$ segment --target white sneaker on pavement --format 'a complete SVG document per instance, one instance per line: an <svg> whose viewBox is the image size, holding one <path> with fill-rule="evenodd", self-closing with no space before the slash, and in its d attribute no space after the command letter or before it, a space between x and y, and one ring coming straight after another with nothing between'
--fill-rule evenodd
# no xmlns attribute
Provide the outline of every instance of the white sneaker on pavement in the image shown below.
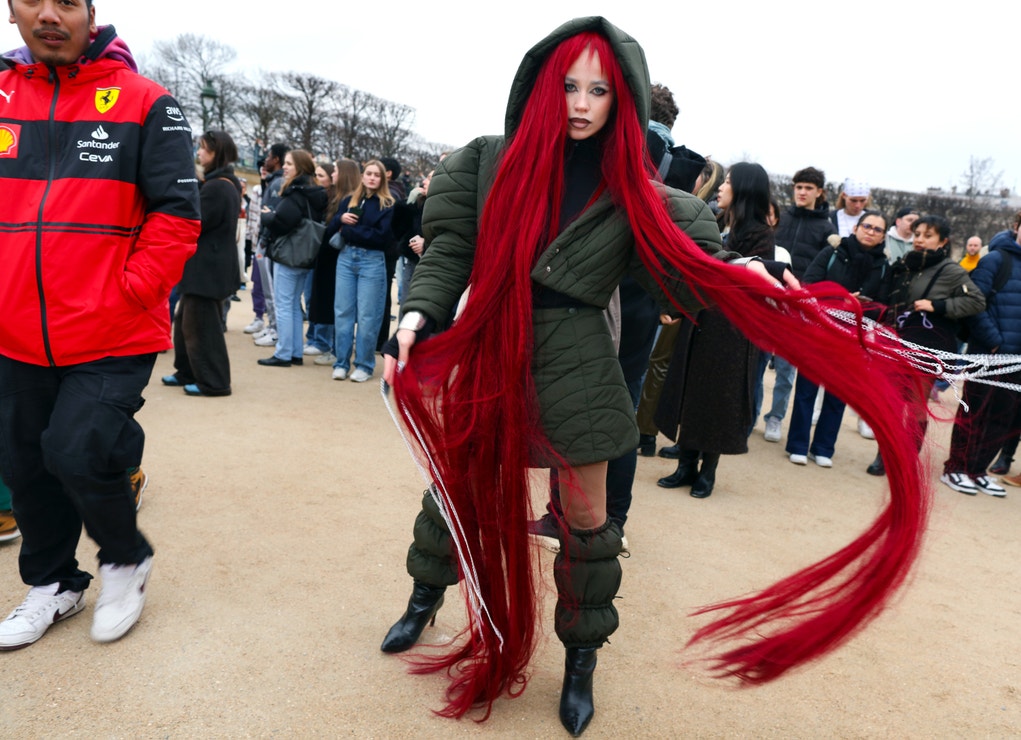
<svg viewBox="0 0 1021 740"><path fill-rule="evenodd" d="M861 437L870 440L874 440L875 436L873 431L871 428L863 419L859 418L858 421L858 431Z"/></svg>
<svg viewBox="0 0 1021 740"><path fill-rule="evenodd" d="M808 458L814 460L819 467L828 468L833 468L833 462L830 457L813 455L815 454L809 452Z"/></svg>
<svg viewBox="0 0 1021 740"><path fill-rule="evenodd" d="M254 345L264 347L276 346L278 338L275 332L267 332L262 336L254 340Z"/></svg>
<svg viewBox="0 0 1021 740"><path fill-rule="evenodd" d="M323 351L311 344L306 344L303 348L303 355L309 356L313 356L322 355Z"/></svg>
<svg viewBox="0 0 1021 740"><path fill-rule="evenodd" d="M50 626L81 611L85 605L83 592L62 591L58 593L59 582L47 585L31 587L23 602L0 625L0 650L13 650L25 647L39 640Z"/></svg>
<svg viewBox="0 0 1021 740"><path fill-rule="evenodd" d="M313 361L315 365L323 366L327 365L331 366L335 363L337 358L330 351L316 356Z"/></svg>
<svg viewBox="0 0 1021 740"><path fill-rule="evenodd" d="M117 640L129 631L139 619L145 603L145 589L152 566L151 555L137 565L131 564L122 565L102 564L99 569L102 580L102 589L95 605L91 637L98 642L109 642Z"/></svg>
<svg viewBox="0 0 1021 740"><path fill-rule="evenodd" d="M352 382L359 383L365 382L371 379L371 374L360 368L356 368L350 375L350 379Z"/></svg>
<svg viewBox="0 0 1021 740"><path fill-rule="evenodd" d="M806 455L791 453L789 457L790 462L797 465L807 465L808 459Z"/></svg>
<svg viewBox="0 0 1021 740"><path fill-rule="evenodd" d="M249 324L243 330L245 334L255 334L262 331L264 328L264 322L262 319L256 318Z"/></svg>
<svg viewBox="0 0 1021 740"><path fill-rule="evenodd" d="M342 367L338 367L333 369L332 375L332 379L341 381L347 379L348 375L348 371Z"/></svg>
<svg viewBox="0 0 1021 740"><path fill-rule="evenodd" d="M947 473L942 474L940 480L946 485L955 491L970 495L976 495L978 491L977 487L970 477L966 474L957 472Z"/></svg>
<svg viewBox="0 0 1021 740"><path fill-rule="evenodd" d="M781 427L781 420L771 417L767 417L765 420L764 440L771 442L780 442L782 430Z"/></svg>
<svg viewBox="0 0 1021 740"><path fill-rule="evenodd" d="M1006 497L1006 489L999 485L994 478L984 475L971 478L977 488L984 493L997 497Z"/></svg>

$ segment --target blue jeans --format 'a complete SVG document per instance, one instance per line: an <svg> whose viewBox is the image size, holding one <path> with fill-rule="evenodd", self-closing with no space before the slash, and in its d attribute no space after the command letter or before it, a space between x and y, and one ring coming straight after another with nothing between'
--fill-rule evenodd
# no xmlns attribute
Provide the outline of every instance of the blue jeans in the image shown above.
<svg viewBox="0 0 1021 740"><path fill-rule="evenodd" d="M335 329L333 324L315 324L309 323L306 333L307 343L324 353L333 351L333 344L335 340Z"/></svg>
<svg viewBox="0 0 1021 740"><path fill-rule="evenodd" d="M278 340L274 356L282 360L302 359L303 355L303 318L300 303L301 295L309 269L305 268L295 268L277 263L274 265L273 286Z"/></svg>
<svg viewBox="0 0 1021 740"><path fill-rule="evenodd" d="M825 393L820 416L815 428L814 438L810 440L815 401L818 391L817 385L798 374L794 395L794 401L788 433L786 451L791 454L805 454L809 452L816 456L832 457L845 408L845 403L827 391Z"/></svg>
<svg viewBox="0 0 1021 740"><path fill-rule="evenodd" d="M382 251L348 245L339 255L336 270L335 318L336 336L335 340L336 368L350 369L352 348L354 349L354 366L372 374L375 364L375 349L383 317L387 279L385 257ZM357 323L357 338L354 330Z"/></svg>
<svg viewBox="0 0 1021 740"><path fill-rule="evenodd" d="M774 364L776 375L773 391L772 406L770 410L765 416L781 420L786 416L788 404L795 378L796 368L785 359L778 355L774 355Z"/></svg>

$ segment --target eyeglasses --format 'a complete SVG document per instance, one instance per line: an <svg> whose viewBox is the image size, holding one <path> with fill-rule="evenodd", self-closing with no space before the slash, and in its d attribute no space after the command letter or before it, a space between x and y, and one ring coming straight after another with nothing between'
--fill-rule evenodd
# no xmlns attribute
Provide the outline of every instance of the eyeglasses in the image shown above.
<svg viewBox="0 0 1021 740"><path fill-rule="evenodd" d="M862 224L858 227L865 231L876 234L880 234L884 233L884 228L869 224Z"/></svg>

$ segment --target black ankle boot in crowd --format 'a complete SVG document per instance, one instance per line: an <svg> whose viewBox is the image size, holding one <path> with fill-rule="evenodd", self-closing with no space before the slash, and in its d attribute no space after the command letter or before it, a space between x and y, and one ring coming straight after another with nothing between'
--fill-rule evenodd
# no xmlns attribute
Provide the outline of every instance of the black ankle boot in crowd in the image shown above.
<svg viewBox="0 0 1021 740"><path fill-rule="evenodd" d="M877 453L876 457L872 463L866 469L867 474L875 476L885 476L885 466L880 453Z"/></svg>
<svg viewBox="0 0 1021 740"><path fill-rule="evenodd" d="M436 587L415 579L412 595L409 600L407 610L402 616L389 630L381 646L382 652L395 653L406 651L417 642L426 625L435 623L435 616L443 603L445 586Z"/></svg>
<svg viewBox="0 0 1021 740"><path fill-rule="evenodd" d="M637 449L638 455L648 457L654 456L656 451L656 435L652 435L640 434L640 438L639 445Z"/></svg>
<svg viewBox="0 0 1021 740"><path fill-rule="evenodd" d="M658 480L656 485L666 488L674 488L692 485L696 481L698 474L698 466L699 452L696 450L687 450L681 449L678 461L678 466L675 472L670 475Z"/></svg>
<svg viewBox="0 0 1021 740"><path fill-rule="evenodd" d="M989 469L989 472L995 475L1005 475L1009 473L1013 458L1009 456L1006 451L1001 451L999 456Z"/></svg>
<svg viewBox="0 0 1021 740"><path fill-rule="evenodd" d="M703 453L701 469L699 471L697 479L694 483L691 490L690 495L696 498L707 498L712 494L715 482L715 475L720 456L719 454L707 453Z"/></svg>
<svg viewBox="0 0 1021 740"><path fill-rule="evenodd" d="M565 669L559 712L560 719L563 725L572 736L578 737L585 731L594 714L593 691L593 675L597 660L596 653L598 648L566 648Z"/></svg>

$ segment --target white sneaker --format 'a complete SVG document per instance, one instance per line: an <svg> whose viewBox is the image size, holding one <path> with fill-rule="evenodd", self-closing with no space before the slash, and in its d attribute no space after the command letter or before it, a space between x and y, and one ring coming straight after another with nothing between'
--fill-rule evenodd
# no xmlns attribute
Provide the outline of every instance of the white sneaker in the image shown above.
<svg viewBox="0 0 1021 740"><path fill-rule="evenodd" d="M979 490L987 494L997 497L1006 497L1006 489L1001 486L991 477L983 475L972 478L975 485Z"/></svg>
<svg viewBox="0 0 1021 740"><path fill-rule="evenodd" d="M874 440L875 436L873 431L871 428L863 419L859 418L858 423L858 431L861 437L870 440Z"/></svg>
<svg viewBox="0 0 1021 740"><path fill-rule="evenodd" d="M263 319L256 318L248 325L243 329L244 333L249 334L255 334L262 331L265 325Z"/></svg>
<svg viewBox="0 0 1021 740"><path fill-rule="evenodd" d="M59 582L47 585L32 587L23 602L0 625L0 650L12 650L22 648L39 640L51 625L76 614L84 608L85 602L83 592L62 591L58 594Z"/></svg>
<svg viewBox="0 0 1021 740"><path fill-rule="evenodd" d="M262 336L254 340L255 346L265 347L276 346L278 339L275 332L267 332Z"/></svg>
<svg viewBox="0 0 1021 740"><path fill-rule="evenodd" d="M253 340L258 339L264 336L272 331L271 327L264 326L258 330L251 335Z"/></svg>
<svg viewBox="0 0 1021 740"><path fill-rule="evenodd" d="M327 352L317 355L313 361L315 365L327 366L326 365L332 366L336 362L337 358L331 352Z"/></svg>
<svg viewBox="0 0 1021 740"><path fill-rule="evenodd" d="M338 367L333 369L332 375L332 379L341 381L347 379L348 375L348 371L342 367Z"/></svg>
<svg viewBox="0 0 1021 740"><path fill-rule="evenodd" d="M811 453L809 453L808 457L816 462L819 467L828 468L833 468L833 462L831 458L823 456L817 456Z"/></svg>
<svg viewBox="0 0 1021 740"><path fill-rule="evenodd" d="M350 375L350 379L352 382L359 383L365 382L371 379L371 374L367 372L360 368L356 368Z"/></svg>
<svg viewBox="0 0 1021 740"><path fill-rule="evenodd" d="M789 457L790 462L797 465L807 465L808 459L806 455L791 453Z"/></svg>
<svg viewBox="0 0 1021 740"><path fill-rule="evenodd" d="M947 486L956 491L969 495L977 495L978 488L969 476L963 473L953 472L955 473L944 473L940 479Z"/></svg>
<svg viewBox="0 0 1021 740"><path fill-rule="evenodd" d="M152 556L136 565L125 565L103 564L99 569L102 580L102 589L95 605L91 637L98 642L110 642L118 639L128 632L138 620L144 607L146 584L152 568Z"/></svg>
<svg viewBox="0 0 1021 740"><path fill-rule="evenodd" d="M767 417L765 421L765 425L764 440L771 442L780 442L782 432L781 425L781 420L771 417Z"/></svg>
<svg viewBox="0 0 1021 740"><path fill-rule="evenodd" d="M310 356L322 355L323 351L312 345L308 344L303 347L303 355Z"/></svg>

